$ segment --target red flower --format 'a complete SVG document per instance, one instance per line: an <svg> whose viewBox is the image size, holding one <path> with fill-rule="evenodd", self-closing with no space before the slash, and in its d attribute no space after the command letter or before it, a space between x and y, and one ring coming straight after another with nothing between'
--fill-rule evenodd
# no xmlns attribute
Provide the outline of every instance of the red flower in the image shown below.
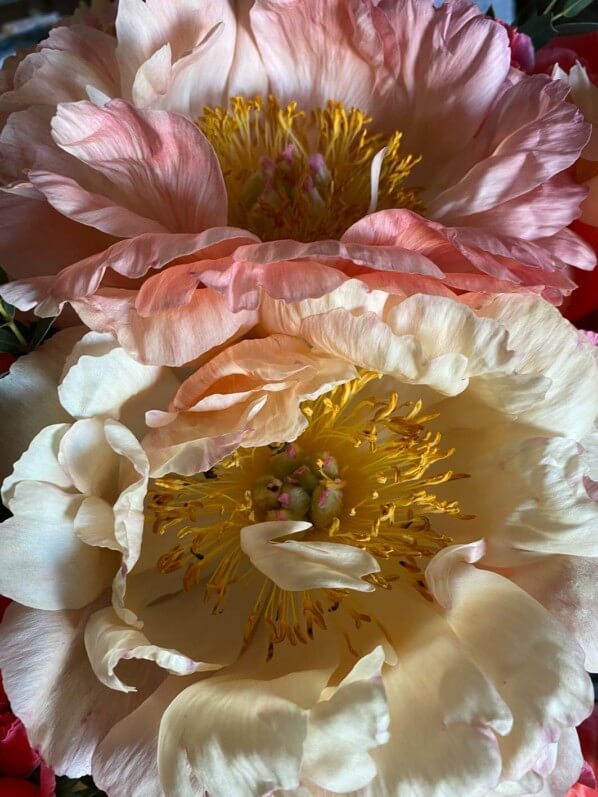
<svg viewBox="0 0 598 797"><path fill-rule="evenodd" d="M578 783L568 792L567 797L598 797L598 790L595 777L593 772L598 772L598 706L596 706L591 716L582 723L578 730L582 750L585 760L585 764Z"/></svg>
<svg viewBox="0 0 598 797"><path fill-rule="evenodd" d="M24 726L18 718L11 712L8 699L4 691L0 674L0 797L55 797L55 777L52 771L45 766L37 753L30 746ZM41 764L39 787L25 779ZM10 601L0 596L0 621Z"/></svg>
<svg viewBox="0 0 598 797"><path fill-rule="evenodd" d="M16 358L13 354L2 352L0 352L0 375L6 373L9 369L13 362L15 362Z"/></svg>
<svg viewBox="0 0 598 797"><path fill-rule="evenodd" d="M559 64L564 71L568 72L577 60L584 67L593 83L598 84L598 33L587 33L578 35L556 37L549 42L536 53L535 72L550 74L555 64Z"/></svg>

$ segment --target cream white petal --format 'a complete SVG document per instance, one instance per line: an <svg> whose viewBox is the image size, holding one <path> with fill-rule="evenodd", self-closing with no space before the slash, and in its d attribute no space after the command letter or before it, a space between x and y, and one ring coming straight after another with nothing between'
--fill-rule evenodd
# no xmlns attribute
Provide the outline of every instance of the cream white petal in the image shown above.
<svg viewBox="0 0 598 797"><path fill-rule="evenodd" d="M107 498L116 497L119 464L117 456L106 440L103 420L92 417L76 421L61 440L58 458L66 473L70 476L72 484L79 493L90 495L96 495Z"/></svg>
<svg viewBox="0 0 598 797"><path fill-rule="evenodd" d="M175 794L179 797L196 797L197 792L207 791L211 797L254 797L258 794L268 794L279 789L294 789L300 785L300 768L308 721L308 711L285 696L285 688L290 680L293 689L310 674L291 673L285 677L261 682L249 678L237 681L213 677L189 687L176 698L165 712L161 723L158 748L158 759L161 782L166 794ZM201 722L196 722L195 717L202 717Z"/></svg>
<svg viewBox="0 0 598 797"><path fill-rule="evenodd" d="M165 679L151 695L138 707L114 725L99 743L93 754L91 773L95 784L112 797L165 797L159 778L157 764L157 744L159 728L163 713L175 697L188 685L189 679L178 676L170 676Z"/></svg>
<svg viewBox="0 0 598 797"><path fill-rule="evenodd" d="M479 311L481 315L495 319L508 330L509 346L521 354L521 359L518 370L523 373L536 373L550 380L551 385L543 401L526 410L518 419L520 423L527 423L537 428L559 435L565 430L571 438L579 440L593 430L598 412L598 363L594 346L588 341L583 339L572 325L564 319L558 310L537 297L513 295L500 295L485 301Z"/></svg>
<svg viewBox="0 0 598 797"><path fill-rule="evenodd" d="M221 669L221 665L194 661L179 651L165 648L154 644L140 631L125 625L110 607L95 612L88 621L85 630L85 644L91 666L100 681L112 689L123 692L136 691L135 687L124 683L115 673L116 668L121 660L138 659L154 662L160 667L170 673L181 675L189 675L195 672L208 672Z"/></svg>
<svg viewBox="0 0 598 797"><path fill-rule="evenodd" d="M144 365L131 358L118 345L110 334L90 332L76 345L66 364L63 377L58 389L61 404L74 418L110 418L119 419L135 433L142 434L145 428L144 415L147 410L165 407L176 390L178 383L171 370L157 366Z"/></svg>
<svg viewBox="0 0 598 797"><path fill-rule="evenodd" d="M318 588L351 589L366 592L373 591L374 587L363 580L363 576L380 571L380 565L372 555L353 546L315 541L275 541L284 536L301 533L311 528L311 524L300 521L270 521L242 528L240 535L240 545L254 566L281 589L292 591L300 591Z"/></svg>
<svg viewBox="0 0 598 797"><path fill-rule="evenodd" d="M70 424L63 423L61 424L53 424L42 429L33 439L27 449L14 464L13 471L4 481L2 485L2 501L10 510L10 501L17 483L25 480L34 481L44 481L64 489L72 487L72 481L61 465L58 459L60 443L65 434L70 428Z"/></svg>
<svg viewBox="0 0 598 797"><path fill-rule="evenodd" d="M0 428L0 476L7 476L11 471L14 463L22 454L39 431L48 425L70 421L68 414L58 402L56 391L66 356L83 333L83 328L77 327L58 332L35 351L21 357L11 366L10 373L0 381L0 412L3 418L10 418L11 422L2 424Z"/></svg>
<svg viewBox="0 0 598 797"><path fill-rule="evenodd" d="M508 569L509 578L540 602L544 607L565 626L585 652L585 667L590 672L598 672L598 619L595 608L598 603L598 558L589 558L567 555L540 556L527 563Z"/></svg>
<svg viewBox="0 0 598 797"><path fill-rule="evenodd" d="M327 699L319 701L310 712L301 773L304 779L336 793L349 792L366 786L377 774L377 767L369 751L389 741L390 716L381 673L384 662L384 650L378 647L360 659L336 689L327 690Z"/></svg>
<svg viewBox="0 0 598 797"><path fill-rule="evenodd" d="M563 730L578 724L590 713L593 703L592 685L583 665L583 653L570 637L565 628L531 597L503 576L458 561L448 548L436 556L445 562L451 581L452 607L447 611L446 619L456 634L463 649L492 680L513 714L514 722L512 731L499 739L504 779L517 781L530 772L541 775L535 765L544 753L547 744L557 743Z"/></svg>
<svg viewBox="0 0 598 797"><path fill-rule="evenodd" d="M464 650L452 630L441 616L437 606L426 600L401 579L393 584L393 588L350 597L350 605L371 617L373 622L363 624L366 634L376 624L386 641L391 641L396 654L395 665L383 667L382 676L390 713L390 742L370 751L379 772L374 781L364 789L363 797L419 797L465 795L484 796L500 779L501 763L496 736L509 733L512 727L512 714L493 683ZM357 650L364 651L364 632L354 630L352 622L347 628Z"/></svg>
<svg viewBox="0 0 598 797"><path fill-rule="evenodd" d="M159 673L149 665L135 671L139 694L125 695L114 692L99 683L89 664L83 641L83 633L89 610L75 611L36 611L14 604L9 607L0 627L0 665L4 684L13 710L25 725L30 743L57 774L77 778L90 773L92 756L97 745L111 727L143 701L159 683Z"/></svg>
<svg viewBox="0 0 598 797"><path fill-rule="evenodd" d="M81 502L81 498L52 485L39 482L21 482L16 486L11 504L14 515L0 526L3 565L0 574L0 593L28 606L50 610L82 607L99 596L109 584L118 566L118 561L114 554L102 548L90 547L79 540L74 531L75 516Z"/></svg>

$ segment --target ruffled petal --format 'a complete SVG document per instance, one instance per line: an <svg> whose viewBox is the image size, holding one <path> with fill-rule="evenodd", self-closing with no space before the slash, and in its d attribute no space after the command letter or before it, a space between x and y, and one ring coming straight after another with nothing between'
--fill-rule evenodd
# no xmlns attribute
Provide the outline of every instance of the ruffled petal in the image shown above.
<svg viewBox="0 0 598 797"><path fill-rule="evenodd" d="M388 743L390 717L382 677L382 667L384 663L384 651L379 646L358 661L349 673L325 700L318 702L310 712L301 771L302 778L334 793L344 793L365 787L377 775L377 767L369 751Z"/></svg>
<svg viewBox="0 0 598 797"><path fill-rule="evenodd" d="M479 569L452 555L451 549L444 549L434 559L438 570L445 564L448 574L450 603L446 618L469 655L492 680L514 715L513 729L499 741L503 764L503 779L517 781L528 774L530 785L540 787L543 779L553 769L554 761L545 768L546 746L557 742L563 729L571 729L590 713L593 703L593 691L591 681L584 668L582 651L573 643L567 631L537 603L509 580L495 573ZM480 614L486 618L487 622L479 623Z"/></svg>
<svg viewBox="0 0 598 797"><path fill-rule="evenodd" d="M136 308L137 292L112 289L102 289L94 295L74 303L75 310L86 325L97 331L113 333L128 354L140 362L147 364L180 366L192 361L224 343L230 343L250 330L257 321L257 313L253 311L231 312L225 300L218 294L208 289L194 291L192 298L186 305L148 316L141 315Z"/></svg>
<svg viewBox="0 0 598 797"><path fill-rule="evenodd" d="M216 663L197 662L176 650L164 648L151 642L143 632L123 624L111 608L96 611L87 622L85 630L85 644L91 667L101 683L116 691L125 692L137 691L135 686L127 685L116 675L115 670L121 660L139 659L154 662L161 668L171 673L184 676L199 672L208 672L220 669L223 665Z"/></svg>
<svg viewBox="0 0 598 797"><path fill-rule="evenodd" d="M149 453L153 475L162 475L171 471L187 474L205 471L237 447L243 441L244 445L266 445L278 440L290 441L296 438L307 423L299 411L300 402L313 398L356 376L355 368L347 362L311 352L309 347L301 341L284 335L274 335L264 339L243 341L227 348L207 363L184 382L174 398L168 413L148 413L147 421L152 430L143 442Z"/></svg>
<svg viewBox="0 0 598 797"><path fill-rule="evenodd" d="M171 704L165 713L161 724L158 751L160 777L165 792L190 797L203 789L215 797L248 797L281 789L293 789L299 787L301 762L308 729L309 708L318 698L327 680L330 670L296 672L262 681L243 673L242 679L235 680L233 676L214 676L183 691ZM189 718L201 714L203 723L190 722Z"/></svg>
<svg viewBox="0 0 598 797"><path fill-rule="evenodd" d="M170 370L156 366L146 366L129 357L110 334L90 332L76 345L66 363L63 377L58 389L60 400L64 408L75 418L107 418L122 419L124 424L134 432L141 434L145 428L144 411L153 407L165 406L176 390L178 382Z"/></svg>

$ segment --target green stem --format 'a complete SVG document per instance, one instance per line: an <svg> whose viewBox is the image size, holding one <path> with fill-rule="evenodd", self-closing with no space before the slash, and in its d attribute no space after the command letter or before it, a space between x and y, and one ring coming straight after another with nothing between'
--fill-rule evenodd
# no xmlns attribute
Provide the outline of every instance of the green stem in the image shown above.
<svg viewBox="0 0 598 797"><path fill-rule="evenodd" d="M14 320L5 310L1 303L0 306L0 314L5 320L5 324L11 331L25 352L29 347L27 341L19 329Z"/></svg>
<svg viewBox="0 0 598 797"><path fill-rule="evenodd" d="M546 8L542 13L544 15L548 15L558 1L559 0L550 0L549 4ZM552 18L555 19L559 17L557 17Z"/></svg>

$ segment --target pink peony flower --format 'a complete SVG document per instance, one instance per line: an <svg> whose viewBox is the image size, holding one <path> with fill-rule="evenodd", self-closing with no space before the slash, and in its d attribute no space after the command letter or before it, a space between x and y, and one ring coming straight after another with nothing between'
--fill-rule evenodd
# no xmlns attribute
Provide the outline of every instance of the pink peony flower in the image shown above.
<svg viewBox="0 0 598 797"><path fill-rule="evenodd" d="M351 277L404 296L420 291L450 296L459 291L535 291L556 302L573 288L565 266L593 267L595 253L567 229L587 192L566 173L586 144L589 128L566 99L568 88L543 76L513 76L507 31L462 0L435 8L429 0L384 0L374 5L361 0L258 1L239 5L236 16L228 3L121 0L116 19L116 38L81 24L54 30L45 45L18 65L12 90L1 96L0 108L13 111L0 137L3 176L0 256L17 281L0 290L15 305L54 315L67 300L94 330L113 331L128 351L144 361L180 364L239 336L253 326L262 294L289 300L320 296Z"/></svg>

